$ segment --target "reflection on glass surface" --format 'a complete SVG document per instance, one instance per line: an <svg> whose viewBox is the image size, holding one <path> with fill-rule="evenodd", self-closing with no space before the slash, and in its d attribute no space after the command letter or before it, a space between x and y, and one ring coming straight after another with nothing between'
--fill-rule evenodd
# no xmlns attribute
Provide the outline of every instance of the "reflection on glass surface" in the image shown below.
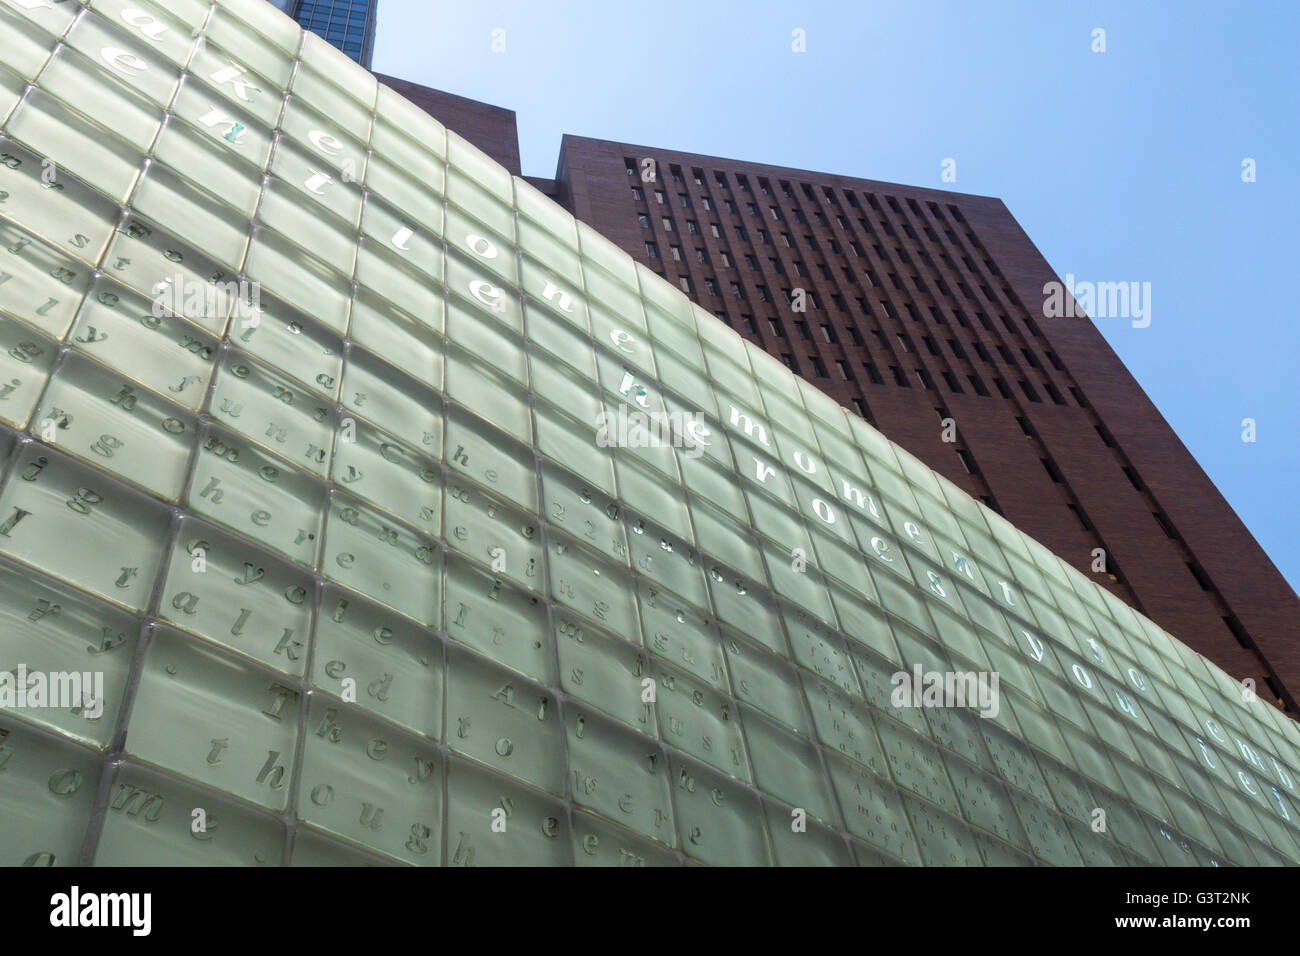
<svg viewBox="0 0 1300 956"><path fill-rule="evenodd" d="M1293 723L753 347L594 232L263 2L34 4L0 0L0 736L0 863L440 864L1213 865L1300 862L1300 738ZM899 702L899 675L997 675L996 700ZM35 675L86 675L77 699L35 705ZM219 830L192 829L195 807L222 821ZM108 773L108 807L95 811L93 796Z"/></svg>

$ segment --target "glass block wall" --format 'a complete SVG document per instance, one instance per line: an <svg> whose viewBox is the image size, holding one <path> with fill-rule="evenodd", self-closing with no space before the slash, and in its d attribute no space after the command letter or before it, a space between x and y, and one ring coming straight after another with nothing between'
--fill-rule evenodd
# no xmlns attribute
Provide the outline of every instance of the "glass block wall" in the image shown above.
<svg viewBox="0 0 1300 956"><path fill-rule="evenodd" d="M0 862L10 865L121 864L1060 864L1295 864L1300 740L1295 724L758 350L562 210L261 0L0 1L0 837ZM898 674L997 677L992 706L907 706Z"/></svg>

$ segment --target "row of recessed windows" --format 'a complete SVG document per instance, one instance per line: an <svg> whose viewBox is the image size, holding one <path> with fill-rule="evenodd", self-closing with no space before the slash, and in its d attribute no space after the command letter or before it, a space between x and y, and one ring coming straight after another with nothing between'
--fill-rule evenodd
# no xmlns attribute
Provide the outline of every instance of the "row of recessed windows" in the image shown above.
<svg viewBox="0 0 1300 956"><path fill-rule="evenodd" d="M1042 386L1055 403L1068 404L1053 383L1047 382ZM1030 368L1042 368L1032 351L1023 347L1021 351ZM1031 401L1041 401L1035 389L1027 382L1021 381L1022 390ZM1003 323L1012 335L1019 336L1019 332L1007 314L1000 314ZM1003 360L1014 367L1018 363L1005 346L999 345ZM928 293L929 289L919 275L914 274L909 276L919 291ZM879 285L879 277L868 268L863 272L868 285ZM822 278L830 280L834 277L826 263L816 263ZM905 290L902 280L896 273L889 273L888 278L895 289ZM992 323L983 312L977 312L977 317L986 330L993 331ZM832 299L839 311L847 311L843 297L834 293ZM809 274L801 260L794 263L796 275L805 276ZM647 242L647 257L656 258L658 254L657 244ZM952 296L944 280L935 279L936 284L943 295ZM1065 371L1055 355L1049 352L1048 357L1056 371ZM857 278L847 266L842 270L849 283L857 284ZM994 301L993 291L985 283L981 283L981 290L990 301ZM967 297L973 296L970 288L964 281L958 283L959 290ZM769 262L775 271L784 273L780 260L769 257ZM1025 321L1035 336L1042 338L1041 332L1027 316ZM939 255L951 268L957 268L950 255L945 251ZM893 197L885 197L894 212L901 213L897 200ZM962 255L963 264L973 273L975 265L969 256ZM708 264L707 253L701 249L696 249L697 259L703 263ZM680 167L671 167L675 181L684 181ZM994 275L1001 275L990 259L985 258L984 263ZM914 304L908 303L906 307L914 320L920 321ZM942 314L933 305L930 310L939 322L947 324ZM698 234L698 224L689 220L686 227L691 234ZM970 327L963 314L957 309L956 314L960 326ZM907 199L913 212L919 215L921 210L914 199ZM864 299L858 297L858 305L867 315L871 314ZM752 270L758 266L755 257L746 254L746 260ZM950 211L959 222L964 222L959 210L950 205ZM868 204L880 211L879 201L869 194ZM721 237L721 226L711 223L710 228L715 236ZM685 194L679 194L682 205L689 208L691 199ZM663 221L666 232L673 229L673 221L665 216ZM933 266L933 261L927 252L920 252L920 257L929 265ZM984 361L990 361L982 345L975 344ZM895 250L904 261L909 261L907 252L900 247ZM736 227L737 238L748 239L743 227ZM697 185L703 185L703 171L695 170ZM937 205L931 202L929 206L938 218L943 216ZM680 260L682 251L675 245L672 249L673 258ZM716 284L706 281L706 289L712 294L716 294ZM850 244L856 256L862 253L855 239ZM733 284L733 294L738 298L744 298L744 293ZM837 214L837 220L842 227L847 228L847 219ZM828 199L835 202L831 187L824 187ZM864 219L859 219L860 226L870 232L870 224ZM732 266L729 254L723 253L723 265ZM811 248L816 248L818 243L810 236L805 236ZM793 246L788 233L781 233L786 245ZM931 227L925 226L926 231L932 239L938 240ZM771 206L773 217L780 220L780 210ZM883 259L885 251L876 244L876 253ZM886 302L881 305L887 316L892 311ZM649 216L642 215L642 225L649 227ZM805 186L805 193L808 199L814 198L810 188ZM842 254L837 242L832 241L833 251ZM949 238L956 244L956 236L951 230L947 230ZM1005 395L1011 394L1004 384L998 390ZM760 182L760 190L769 191L765 180ZM640 198L644 195L639 187L634 187L636 196ZM886 232L892 234L892 228L886 220L884 224ZM767 241L767 230L760 230L762 241ZM977 246L978 241L971 232L967 237ZM725 177L718 173L719 183L725 187ZM944 373L945 380L955 381L950 373ZM782 183L783 191L790 195L788 184ZM905 231L914 236L910 226L904 223ZM988 394L986 390L977 385L977 393ZM852 192L848 194L851 204L856 205ZM760 292L760 300L767 301L767 297ZM1072 387L1071 391L1078 397L1078 390ZM747 181L742 179L744 189L748 188ZM633 164L629 162L629 172L633 171Z"/></svg>
<svg viewBox="0 0 1300 956"><path fill-rule="evenodd" d="M1230 615L1223 618L1242 647L1254 648L1244 630ZM1067 503L1084 530L1095 535L1095 530L1076 500ZM1189 561L1186 566L1203 589L1213 590L1212 584L1197 563ZM979 470L965 448L956 449L965 471L979 477ZM1016 381L1025 397L1032 402L1042 402L1032 383L1020 378ZM1003 361L1014 368L1018 363L1015 354L1003 343L995 346ZM852 365L840 358L834 361L841 380L853 380ZM1020 353L1028 367L1041 370L1042 365L1032 350L1021 346ZM890 371L897 386L911 387L903 368L891 364ZM822 359L810 354L807 359L817 377L829 377ZM1043 382L1041 387L1057 405L1067 402L1051 382ZM1010 399L1015 395L1006 381L996 375L993 380L1001 396ZM1153 512L1154 519L1167 536L1177 537L1161 512ZM1058 373L1066 371L1055 352L1047 348L1043 354ZM882 378L874 364L864 363L869 382L882 385ZM865 400L853 398L854 407L864 419L873 420ZM915 376L924 388L935 389L925 369L915 368ZM796 373L800 373L799 363L792 353L781 352L782 361ZM990 394L980 379L974 374L967 376L978 395ZM1041 340L1044 335L1027 313L1022 319L1032 334ZM980 257L991 276L1002 277L995 263L986 255ZM999 315L1008 332L1018 340L1020 333L1006 314ZM993 361L984 345L977 341L971 345L983 361ZM741 316L746 333L760 334L751 316ZM952 392L962 391L953 374L946 371L942 374ZM955 357L966 359L966 353L955 339L947 339ZM977 319L986 331L996 332L987 315L977 311ZM904 353L915 351L908 336L899 333L898 339ZM1071 384L1070 391L1080 407L1089 408L1079 389ZM821 325L823 338L830 344L837 341L830 325ZM975 261L963 253L960 260L970 274L976 273ZM773 335L785 337L779 320L767 319ZM773 221L784 221L782 210L773 204L767 208ZM1062 482L1049 458L1042 461L1053 481ZM674 183L683 183L686 179L678 166L669 167ZM801 339L811 338L806 321L795 321ZM955 205L947 206L952 219L964 225L965 219ZM968 230L965 237L981 254L985 251L976 236ZM956 270L957 264L945 250L938 255L947 267ZM940 354L934 341L928 335L922 339L931 355ZM736 176L739 191L749 192L748 179L742 173ZM894 213L902 214L896 197L886 196L886 202ZM739 210L734 200L724 199L724 210L735 215ZM1012 290L1004 285L1003 290L1009 301L1024 309ZM720 189L729 189L725 175L715 171L715 180ZM997 301L986 282L979 285L988 302ZM769 182L759 177L759 191L764 195L772 194ZM783 181L779 183L784 197L795 198L790 185ZM905 289L899 276L890 272L889 280L896 289ZM927 202L932 213L940 220L945 219L937 203ZM862 257L862 249L855 239L848 244L855 257ZM955 231L945 227L946 237L955 246L960 246ZM694 169L695 185L705 186L703 170ZM962 281L957 284L964 297L973 298L972 290ZM927 224L923 229L930 241L939 241L934 229ZM866 276L868 285L879 286L878 277L869 269ZM1122 576L1112 563L1109 579L1122 583ZM752 216L760 215L758 203L746 202L747 209ZM678 193L682 208L692 208L689 195ZM867 195L868 204L878 212L883 212L875 196ZM865 233L875 234L866 218L857 219ZM768 261L776 273L785 273L778 259L772 258ZM907 251L896 245L895 252L905 264L909 261ZM826 200L838 204L831 187L823 187ZM906 221L901 226L910 239L917 239L915 232ZM801 183L805 199L816 199L811 187ZM936 267L927 251L918 255L928 267ZM929 292L918 275L910 276L921 292ZM906 199L913 214L921 215L916 199ZM972 328L959 310L955 310L959 326ZM942 280L934 279L942 295L952 297ZM833 278L825 264L817 264L823 279ZM844 216L836 213L836 221L843 230L850 228ZM995 510L1001 510L989 495L982 495L982 500ZM947 324L939 310L931 305L932 315L942 324ZM893 226L886 220L882 226L886 236L894 236ZM797 276L809 275L800 261L794 265ZM906 307L913 320L920 321L915 307L909 302ZM704 197L700 203L705 210L714 209L711 198ZM819 209L813 215L819 224L829 224ZM735 298L745 298L737 283L731 283ZM784 246L793 247L789 233L780 233ZM849 328L856 345L863 344L856 328ZM1141 487L1130 467L1124 470L1136 487ZM697 249L697 260L708 265L707 253ZM771 242L767 230L759 229L760 242ZM792 214L796 222L806 222L802 212L796 209ZM854 193L845 191L850 206L858 206ZM871 314L863 298L856 300L866 315ZM856 284L855 278L847 267L843 270L848 281ZM804 236L810 248L819 248L812 236ZM873 330L883 347L888 347L880 330ZM840 245L832 240L832 252L843 255ZM745 255L751 269L758 269L753 256ZM721 227L715 224L710 227L714 236L720 237ZM736 229L737 238L748 239L743 227ZM723 253L723 266L732 267L729 254ZM660 204L666 201L662 190L655 190ZM883 261L884 251L878 243L874 250ZM714 280L709 279L709 293L716 294ZM674 246L674 259L681 259L680 249ZM697 233L699 228L688 222L688 230ZM834 295L838 307L843 309L841 297ZM892 314L887 303L881 303L886 314ZM718 316L728 322L727 316L719 311ZM642 199L641 189L636 188L637 198ZM665 220L665 228L671 230L671 223Z"/></svg>

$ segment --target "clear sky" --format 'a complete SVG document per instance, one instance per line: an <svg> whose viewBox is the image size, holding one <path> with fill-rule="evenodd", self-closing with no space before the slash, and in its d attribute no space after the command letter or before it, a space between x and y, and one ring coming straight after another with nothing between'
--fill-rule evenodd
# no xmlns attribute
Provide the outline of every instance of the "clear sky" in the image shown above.
<svg viewBox="0 0 1300 956"><path fill-rule="evenodd" d="M562 0L553 4L532 0L380 0L374 70L517 111L524 174L552 177L562 133L1000 197L1059 275L1091 280L1151 282L1151 324L1137 329L1126 318L1096 320L1111 345L1294 588L1300 589L1300 513L1294 489L1300 476L1300 311L1297 306L1300 207L1300 2L1062 2L1058 0L773 2L769 0ZM956 183L941 183L941 163L956 160ZM1257 182L1242 182L1242 161L1255 159ZM1256 442L1242 442L1244 418L1256 420ZM806 53L790 49L795 28L806 31ZM1105 29L1105 53L1092 51L1095 28ZM504 30L504 52L492 52L496 29Z"/></svg>

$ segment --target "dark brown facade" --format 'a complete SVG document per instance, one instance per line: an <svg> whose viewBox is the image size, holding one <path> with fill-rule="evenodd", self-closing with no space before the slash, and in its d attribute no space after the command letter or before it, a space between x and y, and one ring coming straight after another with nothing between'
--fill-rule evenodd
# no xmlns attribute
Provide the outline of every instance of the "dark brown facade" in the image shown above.
<svg viewBox="0 0 1300 956"><path fill-rule="evenodd" d="M417 105L516 175L521 175L516 115L514 111L381 74L375 73L378 80Z"/></svg>
<svg viewBox="0 0 1300 956"><path fill-rule="evenodd" d="M565 135L554 181L528 176L529 181L739 331L924 461L1231 674L1254 682L1259 696L1300 714L1300 601L1089 319L1044 317L1044 283L1060 281L1000 200ZM389 78L379 77L516 173L519 154L514 112Z"/></svg>
<svg viewBox="0 0 1300 956"><path fill-rule="evenodd" d="M1013 523L1239 679L1253 678L1258 694L1296 713L1300 690L1300 601L1088 318L1045 318L1043 285L1058 278L1000 200L576 137L564 136L557 172L557 196L570 210L736 329Z"/></svg>

